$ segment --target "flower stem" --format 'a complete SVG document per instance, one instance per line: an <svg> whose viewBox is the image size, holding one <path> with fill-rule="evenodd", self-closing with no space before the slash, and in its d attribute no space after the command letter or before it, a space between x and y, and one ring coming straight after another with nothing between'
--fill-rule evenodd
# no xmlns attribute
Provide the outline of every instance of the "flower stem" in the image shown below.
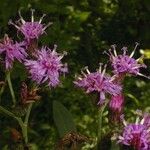
<svg viewBox="0 0 150 150"><path fill-rule="evenodd" d="M28 124L29 118L33 104L34 103L30 103L28 107L27 112L25 117L23 129L22 129L25 142L26 145L28 142Z"/></svg>
<svg viewBox="0 0 150 150"><path fill-rule="evenodd" d="M10 76L10 72L7 72L6 76L8 83L11 94L13 103L14 107L16 103L16 100L14 92L12 85Z"/></svg>
<svg viewBox="0 0 150 150"><path fill-rule="evenodd" d="M28 107L28 109L25 117L25 121L23 122L21 118L16 116L15 115L15 114L4 108L5 107L0 106L0 111L6 114L11 117L12 117L17 120L21 128L23 137L24 139L25 144L29 143L28 142L28 133L27 135L28 122L30 114L32 107L33 104L31 102Z"/></svg>
<svg viewBox="0 0 150 150"><path fill-rule="evenodd" d="M5 83L4 83L1 88L0 91L0 103L1 101L1 97L4 91L5 87Z"/></svg>
<svg viewBox="0 0 150 150"><path fill-rule="evenodd" d="M10 116L16 119L17 121L18 117L14 116L16 115L14 114L8 110L1 106L0 107L0 111L8 115L9 116Z"/></svg>
<svg viewBox="0 0 150 150"><path fill-rule="evenodd" d="M103 113L108 103L108 99L103 106L102 105L98 112L98 131L97 144L97 150L103 149L99 147L101 147L102 133L102 123Z"/></svg>

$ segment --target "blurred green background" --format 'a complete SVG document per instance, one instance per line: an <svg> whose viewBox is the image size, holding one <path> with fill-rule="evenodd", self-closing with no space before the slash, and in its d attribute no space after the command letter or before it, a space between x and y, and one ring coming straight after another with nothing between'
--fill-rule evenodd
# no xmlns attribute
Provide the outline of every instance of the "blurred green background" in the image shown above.
<svg viewBox="0 0 150 150"><path fill-rule="evenodd" d="M89 144L84 145L83 149L91 149L97 134L97 107L96 102L98 98L94 95L87 95L82 90L75 88L73 82L75 74L80 73L80 69L87 65L92 72L99 66L99 62L108 63L108 56L102 53L109 49L111 44L117 44L118 52L124 46L129 46L129 54L134 49L135 42L139 42L140 46L137 51L135 56L137 59L140 55L140 49L146 50L145 54L147 59L143 60L149 67L145 70L140 71L146 75L150 74L149 68L150 60L149 62L150 55L149 51L150 47L150 0L31 0L0 0L0 38L3 38L5 32L15 39L19 41L20 39L14 27L8 25L9 18L15 21L19 19L18 10L22 7L22 15L25 20L29 20L31 15L30 8L35 8L35 19L39 19L43 13L47 14L43 21L44 23L53 22L53 25L49 27L46 31L47 34L42 36L39 40L40 45L47 45L51 47L57 43L59 52L67 51L68 53L63 62L67 62L69 67L69 72L64 79L62 77L62 85L61 85L55 89L43 89L41 92L42 99L34 105L30 119L29 137L30 141L34 145L35 149L40 149L48 150L53 149L60 137L59 133L61 132L57 124L60 116L54 115L53 108L53 100L58 101L66 107L72 115L73 120L78 132L93 139L93 141ZM126 99L125 113L129 119L133 116L133 110L139 109L150 112L150 83L147 79L139 77L127 77L125 81L125 88L124 88ZM0 145L1 149L6 149L8 143L11 143L10 128L16 128L16 122L10 118L2 114L0 116ZM16 93L19 97L20 82L26 79L26 75L20 67L15 67L13 74L13 84L15 85ZM2 105L6 104L7 106L10 96L6 91L2 98ZM107 117L104 117L104 123L106 123L103 132L106 132L108 121ZM66 117L64 113L64 118L60 122L60 126L64 126ZM16 72L16 68L21 70ZM2 75L0 80L4 80ZM111 67L108 67L109 72Z"/></svg>

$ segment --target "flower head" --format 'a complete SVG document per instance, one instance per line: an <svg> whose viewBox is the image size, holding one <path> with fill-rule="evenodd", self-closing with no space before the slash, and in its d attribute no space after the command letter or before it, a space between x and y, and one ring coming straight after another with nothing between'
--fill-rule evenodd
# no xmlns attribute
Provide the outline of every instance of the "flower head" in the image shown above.
<svg viewBox="0 0 150 150"><path fill-rule="evenodd" d="M4 54L5 60L5 65L6 69L11 69L12 67L12 65L15 59L21 62L23 60L24 60L27 55L26 51L25 53L25 47L24 49L25 43L23 42L20 43L16 42L14 43L12 39L7 36L9 35L5 35L3 40L1 41L0 42L0 54Z"/></svg>
<svg viewBox="0 0 150 150"><path fill-rule="evenodd" d="M140 122L139 117L135 120L137 121L134 123L127 124L124 119L123 121L125 126L124 128L121 136L119 136L119 143L121 143L125 145L127 145L135 149L136 150L149 150L150 148L150 128L146 128L148 127L144 125L144 120L143 118Z"/></svg>
<svg viewBox="0 0 150 150"><path fill-rule="evenodd" d="M41 23L43 19L45 16L45 14L43 14L43 15L40 19L39 21L34 21L34 11L32 8L31 13L32 13L31 16L31 21L28 21L26 22L21 15L20 10L19 13L20 19L17 24L13 23L10 19L9 24L15 25L14 26L26 37L24 38L28 41L26 42L30 42L30 40L34 39L38 39L40 35L41 36L44 33L46 28L52 24L52 23L49 22L45 27L44 24Z"/></svg>
<svg viewBox="0 0 150 150"><path fill-rule="evenodd" d="M86 70L87 73L84 73L82 70L82 76L79 76L75 82L74 80L75 85L77 85L77 86L82 88L86 90L87 93L90 93L96 91L94 92L99 92L100 94L100 99L98 103L99 104L103 103L105 99L105 93L108 93L115 96L115 95L119 94L122 88L121 87L121 86L113 82L113 77L111 77L105 74L106 69L106 65L103 71L101 64L100 67L98 71L96 72L90 73L90 72L87 67Z"/></svg>
<svg viewBox="0 0 150 150"><path fill-rule="evenodd" d="M119 120L123 110L124 98L123 94L118 94L120 95L112 96L110 102L109 101L109 106L111 113L111 117L113 121L118 121Z"/></svg>
<svg viewBox="0 0 150 150"><path fill-rule="evenodd" d="M42 47L41 50L38 50L36 55L35 56L36 59L34 60L26 60L25 65L29 71L29 72L31 75L32 80L36 81L39 84L43 83L48 82L49 87L54 87L58 85L60 81L59 82L59 77L60 73L64 73L68 71L66 64L62 64L61 59L62 59L64 55L60 54L56 52L56 45L55 45L53 50L52 50L47 47Z"/></svg>
<svg viewBox="0 0 150 150"><path fill-rule="evenodd" d="M146 68L146 65L138 63L139 59L134 59L133 56L138 45L138 43L137 43L133 51L129 56L127 53L127 48L125 47L122 48L123 52L123 54L121 55L117 55L116 49L115 45L112 46L113 50L113 53L111 49L109 51L110 60L112 64L113 70L114 68L114 73L118 75L128 74L137 75L144 76L144 75L140 73L140 68Z"/></svg>

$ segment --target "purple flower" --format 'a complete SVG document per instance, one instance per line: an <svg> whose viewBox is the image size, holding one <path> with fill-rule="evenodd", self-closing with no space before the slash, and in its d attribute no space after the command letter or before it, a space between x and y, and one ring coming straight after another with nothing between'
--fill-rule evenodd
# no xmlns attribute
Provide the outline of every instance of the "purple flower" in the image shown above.
<svg viewBox="0 0 150 150"><path fill-rule="evenodd" d="M18 24L13 23L10 19L9 24L11 24L15 26L25 37L25 38L29 44L30 40L34 39L38 39L40 35L41 36L44 32L45 34L45 29L53 23L51 23L49 22L45 27L44 24L41 23L45 15L44 13L43 15L40 19L39 21L34 21L34 15L33 17L34 11L32 8L31 13L32 11L31 20L32 21L26 22L21 15L20 11L19 13L20 19L18 22Z"/></svg>
<svg viewBox="0 0 150 150"><path fill-rule="evenodd" d="M125 145L129 146L135 149L136 150L150 150L150 128L146 128L148 127L143 124L144 123L144 119L142 119L139 123L139 119L138 117L135 123L133 123L127 124L124 119L124 121L123 121L125 126L124 128L121 136L119 136L119 143L121 143Z"/></svg>
<svg viewBox="0 0 150 150"><path fill-rule="evenodd" d="M29 71L29 72L31 75L32 80L36 81L39 85L40 84L47 82L49 87L56 87L59 83L60 82L59 79L60 73L64 73L68 71L67 66L66 64L62 64L61 59L62 59L64 55L60 54L56 52L56 45L55 45L53 50L52 50L47 47L42 47L41 50L38 50L36 55L35 56L35 60L26 60L25 65Z"/></svg>
<svg viewBox="0 0 150 150"><path fill-rule="evenodd" d="M146 68L146 65L138 63L138 62L140 58L138 59L134 59L133 56L138 45L138 43L136 43L136 45L133 51L129 56L127 53L127 48L125 47L122 48L123 52L123 54L121 55L117 55L116 49L114 44L112 47L113 49L113 53L111 49L109 51L110 60L112 64L113 70L114 68L114 73L118 75L128 74L137 75L144 76L144 75L140 73L140 68Z"/></svg>
<svg viewBox="0 0 150 150"><path fill-rule="evenodd" d="M25 59L26 56L27 58L27 53L26 53L24 48L25 44L24 42L19 43L17 42L14 43L12 39L7 36L9 35L5 35L3 40L1 41L0 42L0 54L4 54L5 64L6 69L11 69L12 67L12 65L15 59L21 62Z"/></svg>
<svg viewBox="0 0 150 150"><path fill-rule="evenodd" d="M119 121L120 119L121 113L122 115L124 100L124 95L122 94L118 94L120 95L112 96L110 102L109 101L109 106L111 113L111 117L113 121Z"/></svg>
<svg viewBox="0 0 150 150"><path fill-rule="evenodd" d="M87 73L84 73L82 70L82 76L79 76L75 82L74 80L75 85L82 88L86 90L87 93L90 93L96 91L94 92L99 92L100 94L100 99L98 103L98 104L102 104L104 102L105 98L105 93L109 93L110 95L114 95L114 96L120 93L121 89L122 89L121 86L113 82L114 78L109 76L105 74L106 69L106 65L103 71L102 72L101 64L99 70L99 71L92 73L91 74L87 68L86 69Z"/></svg>

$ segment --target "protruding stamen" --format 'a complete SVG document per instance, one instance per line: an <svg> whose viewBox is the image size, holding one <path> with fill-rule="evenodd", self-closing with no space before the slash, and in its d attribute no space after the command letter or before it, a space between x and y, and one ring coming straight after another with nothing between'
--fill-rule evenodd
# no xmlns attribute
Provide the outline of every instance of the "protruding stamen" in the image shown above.
<svg viewBox="0 0 150 150"><path fill-rule="evenodd" d="M144 124L145 118L143 118L140 123L141 124L143 125Z"/></svg>
<svg viewBox="0 0 150 150"><path fill-rule="evenodd" d="M54 46L53 51L56 51L57 47L57 45L55 43Z"/></svg>
<svg viewBox="0 0 150 150"><path fill-rule="evenodd" d="M34 22L34 15L35 9L31 9L31 22Z"/></svg>
<svg viewBox="0 0 150 150"><path fill-rule="evenodd" d="M140 118L138 117L137 116L135 124L137 124L135 125L139 124Z"/></svg>
<svg viewBox="0 0 150 150"><path fill-rule="evenodd" d="M121 140L123 140L125 139L121 136L119 136L117 137Z"/></svg>
<svg viewBox="0 0 150 150"><path fill-rule="evenodd" d="M124 126L127 126L127 123L124 118L124 114L123 113L120 117L121 121L123 122Z"/></svg>
<svg viewBox="0 0 150 150"><path fill-rule="evenodd" d="M65 51L64 50L62 54L60 54L59 59L60 60L65 56L67 55L67 52ZM52 51L55 53L56 52L56 48Z"/></svg>
<svg viewBox="0 0 150 150"><path fill-rule="evenodd" d="M117 58L116 46L115 44L111 46L113 49L114 54Z"/></svg>
<svg viewBox="0 0 150 150"><path fill-rule="evenodd" d="M47 14L43 14L39 21L39 25L41 23L43 19L46 15Z"/></svg>
<svg viewBox="0 0 150 150"><path fill-rule="evenodd" d="M116 57L112 54L112 50L110 48L109 51L110 55L109 53L110 59L114 59Z"/></svg>
<svg viewBox="0 0 150 150"><path fill-rule="evenodd" d="M123 47L122 49L123 51L123 55L126 55L127 49L127 47Z"/></svg>
<svg viewBox="0 0 150 150"><path fill-rule="evenodd" d="M103 54L105 54L109 56L111 55L106 51L104 51Z"/></svg>
<svg viewBox="0 0 150 150"><path fill-rule="evenodd" d="M130 58L134 56L132 55L134 55L138 45L140 44L136 42L136 43L135 47L133 51L130 55Z"/></svg>
<svg viewBox="0 0 150 150"><path fill-rule="evenodd" d="M103 72L102 71L102 67L103 63L99 63L99 73Z"/></svg>
<svg viewBox="0 0 150 150"><path fill-rule="evenodd" d="M86 67L84 68L89 75L90 73L90 72L88 68L88 66L84 66Z"/></svg>
<svg viewBox="0 0 150 150"><path fill-rule="evenodd" d="M14 26L19 30L20 29L19 26L17 26L14 22L13 24L12 20L9 20L8 25L13 25Z"/></svg>
<svg viewBox="0 0 150 150"><path fill-rule="evenodd" d="M63 56L66 56L68 54L67 51L63 51Z"/></svg>
<svg viewBox="0 0 150 150"><path fill-rule="evenodd" d="M150 76L147 76L140 73L137 73L137 75L144 77L148 79L150 79Z"/></svg>
<svg viewBox="0 0 150 150"><path fill-rule="evenodd" d="M43 28L43 31L51 25L54 23L50 22Z"/></svg>
<svg viewBox="0 0 150 150"><path fill-rule="evenodd" d="M81 74L86 77L87 75L83 72L85 71L81 70Z"/></svg>
<svg viewBox="0 0 150 150"><path fill-rule="evenodd" d="M23 25L24 23L25 25L25 20L23 18L21 14L21 13L20 9L18 12L20 19Z"/></svg>
<svg viewBox="0 0 150 150"><path fill-rule="evenodd" d="M110 82L111 80L111 82L117 79L118 77L118 75L113 75L111 78Z"/></svg>
<svg viewBox="0 0 150 150"><path fill-rule="evenodd" d="M76 73L74 76L75 80L76 79L79 77Z"/></svg>
<svg viewBox="0 0 150 150"><path fill-rule="evenodd" d="M82 78L80 77L77 78L80 80L82 80Z"/></svg>
<svg viewBox="0 0 150 150"><path fill-rule="evenodd" d="M106 71L106 69L107 65L105 63L104 68L102 72L102 77L103 77Z"/></svg>

